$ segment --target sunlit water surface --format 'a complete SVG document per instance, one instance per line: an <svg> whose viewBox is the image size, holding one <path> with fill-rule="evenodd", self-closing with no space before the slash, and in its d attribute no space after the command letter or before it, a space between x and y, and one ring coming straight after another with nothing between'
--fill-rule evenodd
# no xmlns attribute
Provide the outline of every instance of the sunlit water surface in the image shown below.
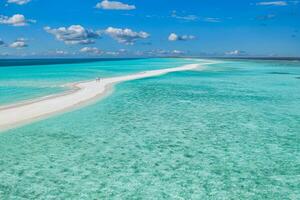
<svg viewBox="0 0 300 200"><path fill-rule="evenodd" d="M92 105L0 134L0 199L279 199L300 199L300 63L289 61L232 61L228 60L222 63L207 66L205 71L193 71L179 72L157 77L137 80L119 84L110 96ZM179 65L188 61L161 60L155 59L156 68ZM108 69L102 76L111 75ZM135 71L127 68L124 73ZM141 60L128 62L150 62Z"/></svg>

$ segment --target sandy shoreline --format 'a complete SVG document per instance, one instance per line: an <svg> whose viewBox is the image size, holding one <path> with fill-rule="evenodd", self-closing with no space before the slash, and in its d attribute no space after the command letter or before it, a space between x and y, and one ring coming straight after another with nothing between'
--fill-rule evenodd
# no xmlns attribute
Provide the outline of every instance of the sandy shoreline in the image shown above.
<svg viewBox="0 0 300 200"><path fill-rule="evenodd" d="M167 73L181 71L192 70L200 67L200 64L191 64L178 67L158 70L146 71L130 75L120 76L118 77L104 78L99 82L94 81L96 80L71 84L72 90L66 92L61 94L53 95L38 99L26 102L13 104L11 105L0 107L0 131L6 130L10 128L25 124L33 121L41 119L46 118L52 115L70 110L86 104L96 99L100 99L109 93L114 84L121 82L150 77L159 76Z"/></svg>

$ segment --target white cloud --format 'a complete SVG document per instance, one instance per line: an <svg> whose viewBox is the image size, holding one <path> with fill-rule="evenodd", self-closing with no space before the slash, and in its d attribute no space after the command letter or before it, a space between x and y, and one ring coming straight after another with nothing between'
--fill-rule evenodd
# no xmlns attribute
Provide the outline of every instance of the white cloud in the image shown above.
<svg viewBox="0 0 300 200"><path fill-rule="evenodd" d="M28 3L32 0L8 0L7 3L14 3L19 5L23 5Z"/></svg>
<svg viewBox="0 0 300 200"><path fill-rule="evenodd" d="M212 17L202 17L195 15L184 15L184 11L183 13L179 15L177 11L175 10L173 11L172 12L171 17L176 19L188 22L195 21L201 21L214 23L221 22L221 19L220 18Z"/></svg>
<svg viewBox="0 0 300 200"><path fill-rule="evenodd" d="M227 52L224 54L232 56L237 56L246 55L246 53L247 52L238 50L235 50Z"/></svg>
<svg viewBox="0 0 300 200"><path fill-rule="evenodd" d="M10 47L13 48L22 49L20 48L28 47L27 43L26 45L26 40L24 38L20 38L18 39L14 42L10 44Z"/></svg>
<svg viewBox="0 0 300 200"><path fill-rule="evenodd" d="M123 2L113 1L104 0L101 2L97 3L96 8L107 10L132 10L137 8L134 5L130 5L122 3Z"/></svg>
<svg viewBox="0 0 300 200"><path fill-rule="evenodd" d="M205 17L203 21L207 22L216 23L220 22L222 21L218 18L208 17L206 19Z"/></svg>
<svg viewBox="0 0 300 200"><path fill-rule="evenodd" d="M168 38L169 41L185 41L195 39L195 36L191 35L184 35L180 36L174 33L171 33Z"/></svg>
<svg viewBox="0 0 300 200"><path fill-rule="evenodd" d="M194 15L189 15L181 16L177 14L177 11L173 11L171 15L172 18L175 18L180 20L189 21L196 21L200 18L198 16Z"/></svg>
<svg viewBox="0 0 300 200"><path fill-rule="evenodd" d="M84 47L80 49L80 52L83 53L91 54L100 55L118 56L119 55L124 52L120 50L118 51L103 51L99 49L96 47Z"/></svg>
<svg viewBox="0 0 300 200"><path fill-rule="evenodd" d="M68 55L68 52L63 50L57 50L56 49L55 54L60 55Z"/></svg>
<svg viewBox="0 0 300 200"><path fill-rule="evenodd" d="M104 53L107 55L114 56L116 56L120 55L120 52L114 51L109 51Z"/></svg>
<svg viewBox="0 0 300 200"><path fill-rule="evenodd" d="M273 19L277 16L273 14L266 14L268 15L257 16L256 19L259 20L268 20Z"/></svg>
<svg viewBox="0 0 300 200"><path fill-rule="evenodd" d="M44 56L48 56L52 57L50 56L54 57L52 56L63 57L72 55L76 55L76 53L75 52L71 52L61 49L57 49L55 50L51 50L44 52L40 52L39 55Z"/></svg>
<svg viewBox="0 0 300 200"><path fill-rule="evenodd" d="M133 54L140 56L152 56L150 57L157 56L176 56L185 54L186 52L179 50L169 50L159 49L155 49L157 50L143 51L137 51Z"/></svg>
<svg viewBox="0 0 300 200"><path fill-rule="evenodd" d="M168 38L169 41L177 41L178 39L178 35L174 33L171 33Z"/></svg>
<svg viewBox="0 0 300 200"><path fill-rule="evenodd" d="M118 50L119 54L124 54L128 52L128 50L124 49L120 49Z"/></svg>
<svg viewBox="0 0 300 200"><path fill-rule="evenodd" d="M84 47L80 49L80 52L85 53L98 54L102 54L102 51L95 47Z"/></svg>
<svg viewBox="0 0 300 200"><path fill-rule="evenodd" d="M257 3L257 5L264 6L286 6L289 4L285 1L271 1L267 2L261 2Z"/></svg>
<svg viewBox="0 0 300 200"><path fill-rule="evenodd" d="M29 24L27 23L34 23L37 21L33 20L27 20L24 15L20 14L16 14L11 17L0 15L0 24L5 24L15 26L25 26Z"/></svg>
<svg viewBox="0 0 300 200"><path fill-rule="evenodd" d="M116 40L120 43L122 43L128 45L132 45L139 39L145 39L149 37L150 35L144 31L136 32L130 29L123 29L110 27L105 30L105 33L111 37Z"/></svg>
<svg viewBox="0 0 300 200"><path fill-rule="evenodd" d="M101 33L86 29L83 27L79 25L72 25L69 27L62 27L55 29L56 28L45 27L44 30L49 33L55 36L57 40L62 41L66 44L68 45L81 44L91 44L95 42L94 39L99 38Z"/></svg>
<svg viewBox="0 0 300 200"><path fill-rule="evenodd" d="M177 50L173 50L172 53L175 54L184 54L184 51Z"/></svg>

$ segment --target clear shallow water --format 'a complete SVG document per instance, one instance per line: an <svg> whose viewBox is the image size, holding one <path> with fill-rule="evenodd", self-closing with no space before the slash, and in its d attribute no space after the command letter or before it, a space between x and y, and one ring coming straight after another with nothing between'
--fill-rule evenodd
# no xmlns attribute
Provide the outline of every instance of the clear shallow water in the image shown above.
<svg viewBox="0 0 300 200"><path fill-rule="evenodd" d="M174 73L168 75L123 83L117 86L113 94L102 101L84 108L0 134L0 198L5 199L300 199L300 175L300 79L299 63L276 61L226 61L226 63L208 66L206 71L194 71Z"/></svg>
<svg viewBox="0 0 300 200"><path fill-rule="evenodd" d="M0 105L21 101L65 91L68 89L61 86L66 83L92 79L99 77L117 76L127 74L134 73L140 71L158 69L171 67L175 67L195 62L191 60L179 59L138 59L132 60L101 61L92 62L92 60L88 62L74 63L66 63L66 61L62 60L62 64L40 65L38 63L45 63L45 60L11 60L13 61L0 60ZM49 60L49 63L53 63L54 61Z"/></svg>

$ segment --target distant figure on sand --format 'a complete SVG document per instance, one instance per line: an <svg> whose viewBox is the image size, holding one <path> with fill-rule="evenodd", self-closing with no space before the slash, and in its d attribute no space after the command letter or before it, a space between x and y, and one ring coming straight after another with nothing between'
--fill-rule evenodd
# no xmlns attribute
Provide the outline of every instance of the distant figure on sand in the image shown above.
<svg viewBox="0 0 300 200"><path fill-rule="evenodd" d="M96 82L100 82L101 78L99 77L97 77L96 80Z"/></svg>

